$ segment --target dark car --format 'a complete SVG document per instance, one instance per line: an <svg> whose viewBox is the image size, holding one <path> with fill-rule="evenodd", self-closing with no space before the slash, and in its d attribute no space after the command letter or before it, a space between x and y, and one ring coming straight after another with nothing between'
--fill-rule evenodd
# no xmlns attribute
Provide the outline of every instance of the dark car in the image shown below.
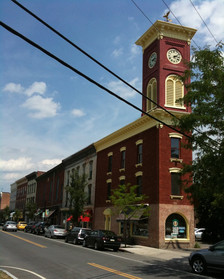
<svg viewBox="0 0 224 279"><path fill-rule="evenodd" d="M121 243L121 238L117 236L114 232L107 230L92 230L88 236L87 234L83 241L83 246L86 247L94 247L95 249L99 249L110 248L114 250L114 251L118 251Z"/></svg>
<svg viewBox="0 0 224 279"><path fill-rule="evenodd" d="M36 224L35 223L34 229L34 233L40 235L38 234L44 235L45 231L45 228L49 227L51 225L45 222L40 222Z"/></svg>
<svg viewBox="0 0 224 279"><path fill-rule="evenodd" d="M189 263L191 266L193 271L198 274L203 274L207 272L207 269L212 268L224 271L224 240L223 240L214 245L210 246L208 249L204 249L192 252L189 257Z"/></svg>
<svg viewBox="0 0 224 279"><path fill-rule="evenodd" d="M36 225L36 222L34 221L30 221L27 225L24 230L24 232L31 232L31 228L32 228L35 223Z"/></svg>
<svg viewBox="0 0 224 279"><path fill-rule="evenodd" d="M65 242L73 242L74 244L78 244L83 242L84 239L87 234L90 234L91 230L92 229L78 227L74 227L71 231L68 231L65 237Z"/></svg>

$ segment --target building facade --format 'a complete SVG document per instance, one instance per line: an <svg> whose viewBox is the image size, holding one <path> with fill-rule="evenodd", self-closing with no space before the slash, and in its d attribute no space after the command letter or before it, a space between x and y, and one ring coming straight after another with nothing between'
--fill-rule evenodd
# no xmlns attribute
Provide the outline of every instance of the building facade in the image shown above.
<svg viewBox="0 0 224 279"><path fill-rule="evenodd" d="M79 175L85 175L87 183L85 191L86 195L86 203L84 207L84 216L80 216L80 223L82 227L92 228L93 215L94 211L95 197L95 192L96 170L96 152L95 148L93 144L72 155L62 161L63 162L65 174L64 175L64 187L63 202L61 210L63 218L62 223L66 224L67 220L69 221L70 214L69 213L69 205L70 207L69 198L69 193L66 187L70 185L71 180L71 176L77 171Z"/></svg>
<svg viewBox="0 0 224 279"><path fill-rule="evenodd" d="M10 193L8 192L0 192L0 210L2 210L6 208L8 206L9 208L10 202Z"/></svg>
<svg viewBox="0 0 224 279"><path fill-rule="evenodd" d="M10 211L14 211L15 210L16 202L16 200L17 186L16 182L15 182L11 184L10 187L11 191L10 194L11 192L10 197L10 207L9 205Z"/></svg>
<svg viewBox="0 0 224 279"><path fill-rule="evenodd" d="M190 164L192 160L192 151L182 147L186 140L183 135L172 128L172 117L178 118L191 112L190 107L185 107L181 100L186 91L179 77L186 71L186 63L190 58L190 41L197 30L181 26L161 21L158 21L135 43L143 47L143 88L142 109L146 114L132 123L95 143L97 154L96 192L94 224L95 228L111 229L120 234L123 226L122 221L112 214L112 208L109 197L112 189L123 183L129 183L133 185L138 185L138 192L148 196L145 202L150 205L150 217L131 221L131 233L137 243L154 247L163 248L176 246L189 247L194 246L194 209L180 185L180 181L188 177L181 177L182 163Z"/></svg>

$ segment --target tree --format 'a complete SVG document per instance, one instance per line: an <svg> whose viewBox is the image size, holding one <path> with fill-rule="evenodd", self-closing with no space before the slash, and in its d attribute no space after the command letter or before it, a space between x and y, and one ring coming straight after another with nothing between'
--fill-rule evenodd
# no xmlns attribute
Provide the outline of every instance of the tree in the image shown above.
<svg viewBox="0 0 224 279"><path fill-rule="evenodd" d="M224 224L223 220L224 212L224 59L222 51L222 46L218 46L215 50L211 50L208 48L201 50L194 50L194 54L188 68L183 78L186 87L188 92L184 99L185 105L191 105L192 113L181 118L178 125L183 132L191 133L192 137L188 141L187 147L193 149L195 153L195 158L192 165L184 166L183 173L191 173L191 181L185 181L187 186L186 191L194 204L196 212L196 216L199 221L199 225L206 228L222 238L224 238ZM191 83L188 81L191 76Z"/></svg>
<svg viewBox="0 0 224 279"><path fill-rule="evenodd" d="M122 216L124 226L123 227L123 233L125 245L126 248L127 240L130 236L130 226L127 225L130 223L131 218L135 218L135 217L139 216L140 212L143 215L149 215L149 206L146 206L144 202L146 200L147 196L143 195L137 195L136 191L139 186L138 185L122 184L124 185L119 185L117 188L112 190L112 194L110 197L111 202L114 207L114 213L117 214L121 214Z"/></svg>
<svg viewBox="0 0 224 279"><path fill-rule="evenodd" d="M18 222L21 217L22 213L23 212L18 209L15 209L15 211L13 215L13 220L16 222Z"/></svg>
<svg viewBox="0 0 224 279"><path fill-rule="evenodd" d="M10 211L9 206L6 206L2 211L4 220L7 221L5 220L9 220L10 216Z"/></svg>
<svg viewBox="0 0 224 279"><path fill-rule="evenodd" d="M26 209L25 207L26 211L26 214L28 218L28 222L29 220L33 220L36 212L37 211L37 207L36 203L34 203L30 202L26 204Z"/></svg>
<svg viewBox="0 0 224 279"><path fill-rule="evenodd" d="M69 210L72 217L71 222L72 220L73 225L77 226L78 225L80 216L83 214L84 207L86 203L87 199L87 195L85 191L87 184L86 174L79 175L78 170L75 170L73 174L70 176L71 180L69 186L66 187L67 192L68 190L69 196Z"/></svg>

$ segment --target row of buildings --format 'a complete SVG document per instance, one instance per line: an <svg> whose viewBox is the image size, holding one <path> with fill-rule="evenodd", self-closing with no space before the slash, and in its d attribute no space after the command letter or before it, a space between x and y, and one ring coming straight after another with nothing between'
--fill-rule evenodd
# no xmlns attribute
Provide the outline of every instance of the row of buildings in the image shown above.
<svg viewBox="0 0 224 279"><path fill-rule="evenodd" d="M144 194L148 197L144 202L150 206L150 216L142 218L141 214L130 222L130 233L137 243L154 247L163 248L175 245L191 248L194 244L194 210L180 184L181 179L188 179L180 174L183 163L190 164L192 160L192 154L191 150L183 148L186 138L171 127L173 122L170 114L177 118L190 113L191 109L178 100L186 94L184 86L178 77L183 74L186 69L186 61L190 61L190 41L197 30L162 21L156 21L138 40L136 44L141 46L143 51L143 65L142 82L143 86L142 109L146 113L133 122L63 160L60 164L46 172L33 172L18 180L11 185L11 196L10 207L19 209L25 213L25 205L29 202L36 203L38 210L35 217L49 219L52 223L65 224L69 218L69 197L66 189L72 173L76 170L81 174L86 173L88 180L86 191L88 198L85 207L84 215L80 217L83 226L93 228L110 229L121 235L123 228L123 221L112 213L112 207L110 199L111 191L120 184L127 183L138 185L137 194Z"/></svg>

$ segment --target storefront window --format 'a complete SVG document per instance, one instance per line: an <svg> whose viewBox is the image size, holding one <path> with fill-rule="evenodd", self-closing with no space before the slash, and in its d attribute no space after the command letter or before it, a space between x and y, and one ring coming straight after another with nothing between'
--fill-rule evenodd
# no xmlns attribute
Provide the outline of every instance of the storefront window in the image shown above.
<svg viewBox="0 0 224 279"><path fill-rule="evenodd" d="M144 218L144 219L139 220L135 222L133 222L132 234L136 236L147 236L149 235L148 230L148 218Z"/></svg>
<svg viewBox="0 0 224 279"><path fill-rule="evenodd" d="M186 223L184 219L181 215L177 214L172 214L167 218L166 223L166 227L165 238L172 238L170 239L177 238L187 238L187 227Z"/></svg>

